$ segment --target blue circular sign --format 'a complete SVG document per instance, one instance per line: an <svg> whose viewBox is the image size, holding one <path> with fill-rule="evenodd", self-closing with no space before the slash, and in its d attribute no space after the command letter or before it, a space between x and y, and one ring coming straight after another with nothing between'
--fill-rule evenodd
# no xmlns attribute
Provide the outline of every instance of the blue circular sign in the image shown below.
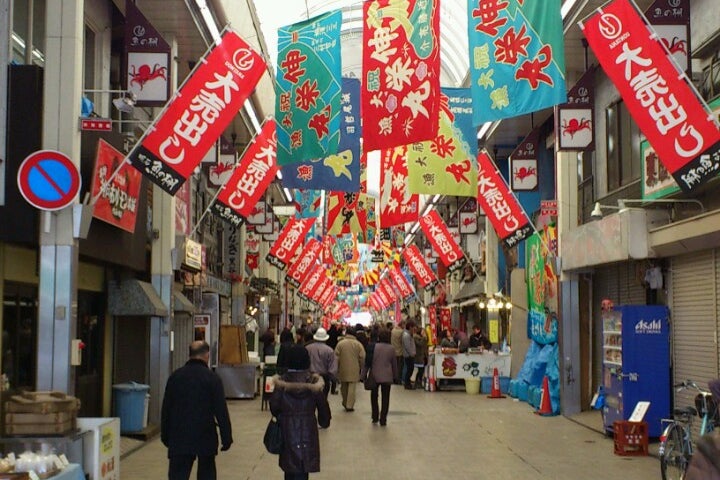
<svg viewBox="0 0 720 480"><path fill-rule="evenodd" d="M18 173L18 185L21 193L30 204L42 210L56 210L61 209L73 203L80 192L81 180L77 166L63 153L52 150L42 150L29 155L20 166Z"/></svg>

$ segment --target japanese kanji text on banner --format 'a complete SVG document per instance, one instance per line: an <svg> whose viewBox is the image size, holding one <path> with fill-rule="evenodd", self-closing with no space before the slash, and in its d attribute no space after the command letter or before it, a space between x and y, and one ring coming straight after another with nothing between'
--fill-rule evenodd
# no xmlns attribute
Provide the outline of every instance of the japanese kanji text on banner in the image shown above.
<svg viewBox="0 0 720 480"><path fill-rule="evenodd" d="M434 250L438 253L443 264L452 272L462 267L465 261L464 254L453 238L446 225L436 210L434 210L421 218L420 223L422 229L426 237L431 244Z"/></svg>
<svg viewBox="0 0 720 480"><path fill-rule="evenodd" d="M290 264L300 244L304 241L307 234L316 219L311 218L305 219L290 218L272 247L267 256L269 262L282 270Z"/></svg>

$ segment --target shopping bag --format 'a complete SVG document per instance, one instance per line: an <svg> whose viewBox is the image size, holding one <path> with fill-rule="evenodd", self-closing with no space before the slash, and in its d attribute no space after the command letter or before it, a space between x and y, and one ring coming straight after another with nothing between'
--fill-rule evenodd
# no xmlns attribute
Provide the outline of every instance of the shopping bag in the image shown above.
<svg viewBox="0 0 720 480"><path fill-rule="evenodd" d="M275 417L272 417L267 425L263 440L265 446L268 452L272 454L279 454L281 451L283 442L281 428L279 423Z"/></svg>

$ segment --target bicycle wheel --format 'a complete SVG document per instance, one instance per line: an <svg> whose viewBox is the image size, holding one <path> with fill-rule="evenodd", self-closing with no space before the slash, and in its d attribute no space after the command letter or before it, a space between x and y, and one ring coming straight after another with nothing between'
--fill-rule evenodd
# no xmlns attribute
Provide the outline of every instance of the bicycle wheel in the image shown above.
<svg viewBox="0 0 720 480"><path fill-rule="evenodd" d="M662 454L660 458L661 471L663 480L683 480L689 461L683 439L683 429L678 425L674 425L669 428L662 450Z"/></svg>

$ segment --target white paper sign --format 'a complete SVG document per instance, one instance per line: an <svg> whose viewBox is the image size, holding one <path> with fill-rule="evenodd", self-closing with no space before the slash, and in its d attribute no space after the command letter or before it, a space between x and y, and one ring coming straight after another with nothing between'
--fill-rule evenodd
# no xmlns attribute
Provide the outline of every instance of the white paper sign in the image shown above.
<svg viewBox="0 0 720 480"><path fill-rule="evenodd" d="M651 402L647 401L639 401L636 405L634 410L632 414L629 419L630 422L641 422L650 406Z"/></svg>

